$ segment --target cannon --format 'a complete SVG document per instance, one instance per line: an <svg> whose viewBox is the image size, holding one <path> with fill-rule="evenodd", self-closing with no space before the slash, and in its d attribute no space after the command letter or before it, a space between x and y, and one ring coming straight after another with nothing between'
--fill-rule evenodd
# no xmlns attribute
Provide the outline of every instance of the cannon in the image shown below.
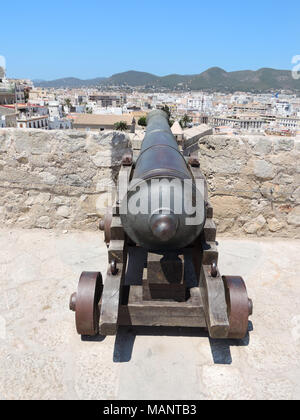
<svg viewBox="0 0 300 420"><path fill-rule="evenodd" d="M75 312L77 333L84 336L105 335L116 335L118 326L199 327L207 329L211 338L224 339L243 339L248 331L248 318L252 314L253 306L242 277L236 276L221 276L218 267L218 251L216 239L216 226L213 220L213 209L208 199L208 190L206 180L200 169L200 163L197 156L184 157L170 129L167 114L159 109L148 113L147 128L138 158L134 160L131 150L124 155L119 173L119 188L114 204L100 224L108 250L108 269L104 280L100 272L83 272L79 281L77 292L72 294L70 301L70 309Z"/></svg>

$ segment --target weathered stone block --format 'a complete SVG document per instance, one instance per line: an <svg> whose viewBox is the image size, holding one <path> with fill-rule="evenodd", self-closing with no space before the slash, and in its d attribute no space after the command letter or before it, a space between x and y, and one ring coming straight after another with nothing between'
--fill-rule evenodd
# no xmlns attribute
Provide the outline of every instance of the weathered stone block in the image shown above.
<svg viewBox="0 0 300 420"><path fill-rule="evenodd" d="M273 146L272 141L269 137L254 137L248 141L251 146L255 155L269 155L272 151Z"/></svg>
<svg viewBox="0 0 300 420"><path fill-rule="evenodd" d="M47 216L42 216L38 218L36 222L36 227L47 229L51 228L50 227L50 218Z"/></svg>
<svg viewBox="0 0 300 420"><path fill-rule="evenodd" d="M264 180L268 180L273 179L275 175L275 171L274 170L273 165L264 160L258 160L254 161L254 173L257 178Z"/></svg>
<svg viewBox="0 0 300 420"><path fill-rule="evenodd" d="M288 216L288 224L298 227L300 226L300 206L298 206L292 210Z"/></svg>
<svg viewBox="0 0 300 420"><path fill-rule="evenodd" d="M269 230L272 232L277 232L281 230L284 226L284 223L279 221L274 217L270 219L269 218L267 222L268 224Z"/></svg>
<svg viewBox="0 0 300 420"><path fill-rule="evenodd" d="M244 228L245 232L249 233L247 234L252 234L256 233L265 226L266 222L266 219L261 215L255 219L245 224L243 228Z"/></svg>
<svg viewBox="0 0 300 420"><path fill-rule="evenodd" d="M274 143L274 150L275 152L290 151L294 149L294 143L295 145L294 139L290 138L275 138Z"/></svg>
<svg viewBox="0 0 300 420"><path fill-rule="evenodd" d="M70 208L66 206L62 206L58 208L56 214L61 217L68 218L70 214Z"/></svg>

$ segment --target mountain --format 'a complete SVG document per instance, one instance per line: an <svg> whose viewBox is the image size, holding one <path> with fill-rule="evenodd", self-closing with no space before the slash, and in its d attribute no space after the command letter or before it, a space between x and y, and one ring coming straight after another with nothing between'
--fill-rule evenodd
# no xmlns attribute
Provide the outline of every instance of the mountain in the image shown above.
<svg viewBox="0 0 300 420"><path fill-rule="evenodd" d="M120 86L124 85L133 86L139 86L154 85L159 81L160 77L149 73L134 71L128 71L121 73L115 74L108 79L106 79L106 83L112 85Z"/></svg>
<svg viewBox="0 0 300 420"><path fill-rule="evenodd" d="M72 88L106 86L123 86L155 88L202 90L213 90L222 92L243 91L250 91L257 92L275 90L287 90L300 91L300 80L294 80L290 70L277 70L269 68L263 68L256 71L252 71L248 70L242 71L227 72L219 67L213 67L199 74L191 75L183 75L173 74L162 77L145 72L129 71L115 74L108 78L99 78L84 80L76 78L66 78L49 81L42 81L34 83L38 87L61 88Z"/></svg>
<svg viewBox="0 0 300 420"><path fill-rule="evenodd" d="M85 80L77 79L79 78L67 77L69 78L64 78L58 79L51 81L35 81L34 83L36 87L58 88L74 88L89 87L93 87L97 86L106 80L106 78L98 78Z"/></svg>

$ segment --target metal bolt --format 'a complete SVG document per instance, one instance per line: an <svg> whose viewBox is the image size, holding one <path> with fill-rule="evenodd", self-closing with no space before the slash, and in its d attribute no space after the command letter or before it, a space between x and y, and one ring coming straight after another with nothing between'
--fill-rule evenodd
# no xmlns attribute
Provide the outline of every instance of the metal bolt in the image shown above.
<svg viewBox="0 0 300 420"><path fill-rule="evenodd" d="M69 305L69 309L74 312L76 311L76 304L77 294L76 292L71 295Z"/></svg>
<svg viewBox="0 0 300 420"><path fill-rule="evenodd" d="M248 299L248 307L249 315L250 317L253 313L253 303L252 299Z"/></svg>
<svg viewBox="0 0 300 420"><path fill-rule="evenodd" d="M194 167L195 168L199 168L200 166L200 162L198 158L192 156L189 158L189 162L190 166Z"/></svg>
<svg viewBox="0 0 300 420"><path fill-rule="evenodd" d="M218 274L218 271L216 262L212 262L211 267L211 276L214 278L216 278Z"/></svg>
<svg viewBox="0 0 300 420"><path fill-rule="evenodd" d="M99 229L102 231L104 231L105 227L105 223L103 219L101 219L99 223Z"/></svg>
<svg viewBox="0 0 300 420"><path fill-rule="evenodd" d="M119 270L118 270L116 261L114 260L113 260L110 265L111 274L114 276L117 275Z"/></svg>

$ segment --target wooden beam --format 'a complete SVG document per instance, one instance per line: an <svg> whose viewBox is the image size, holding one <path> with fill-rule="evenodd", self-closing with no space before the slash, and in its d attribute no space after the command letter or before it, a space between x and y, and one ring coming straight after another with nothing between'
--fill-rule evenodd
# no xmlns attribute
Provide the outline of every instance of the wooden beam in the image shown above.
<svg viewBox="0 0 300 420"><path fill-rule="evenodd" d="M100 318L99 330L101 335L107 336L108 335L116 335L117 331L117 325L119 313L120 295L121 282L122 278L123 270L123 264L118 264L119 271L117 275L113 276L109 271L105 280L101 303Z"/></svg>
<svg viewBox="0 0 300 420"><path fill-rule="evenodd" d="M227 306L225 296L225 290L222 278L218 272L217 277L212 277L210 271L211 267L207 265L202 265L200 279L200 287L203 303L207 326L211 337L214 338L226 338L229 330L229 322L227 312Z"/></svg>
<svg viewBox="0 0 300 420"><path fill-rule="evenodd" d="M211 219L206 219L205 225L204 228L204 237L206 242L214 242L216 239L216 226L213 220Z"/></svg>
<svg viewBox="0 0 300 420"><path fill-rule="evenodd" d="M182 327L206 327L206 324L201 295L199 289L200 288L191 289L191 298L186 302L152 301L143 301L143 293L142 286L131 286L130 289L128 305L121 305L119 312L118 324L121 325L144 326L159 326Z"/></svg>
<svg viewBox="0 0 300 420"><path fill-rule="evenodd" d="M205 265L211 265L214 261L217 265L218 261L218 250L217 246L215 242L203 242L202 247L203 247L202 260L202 264Z"/></svg>

